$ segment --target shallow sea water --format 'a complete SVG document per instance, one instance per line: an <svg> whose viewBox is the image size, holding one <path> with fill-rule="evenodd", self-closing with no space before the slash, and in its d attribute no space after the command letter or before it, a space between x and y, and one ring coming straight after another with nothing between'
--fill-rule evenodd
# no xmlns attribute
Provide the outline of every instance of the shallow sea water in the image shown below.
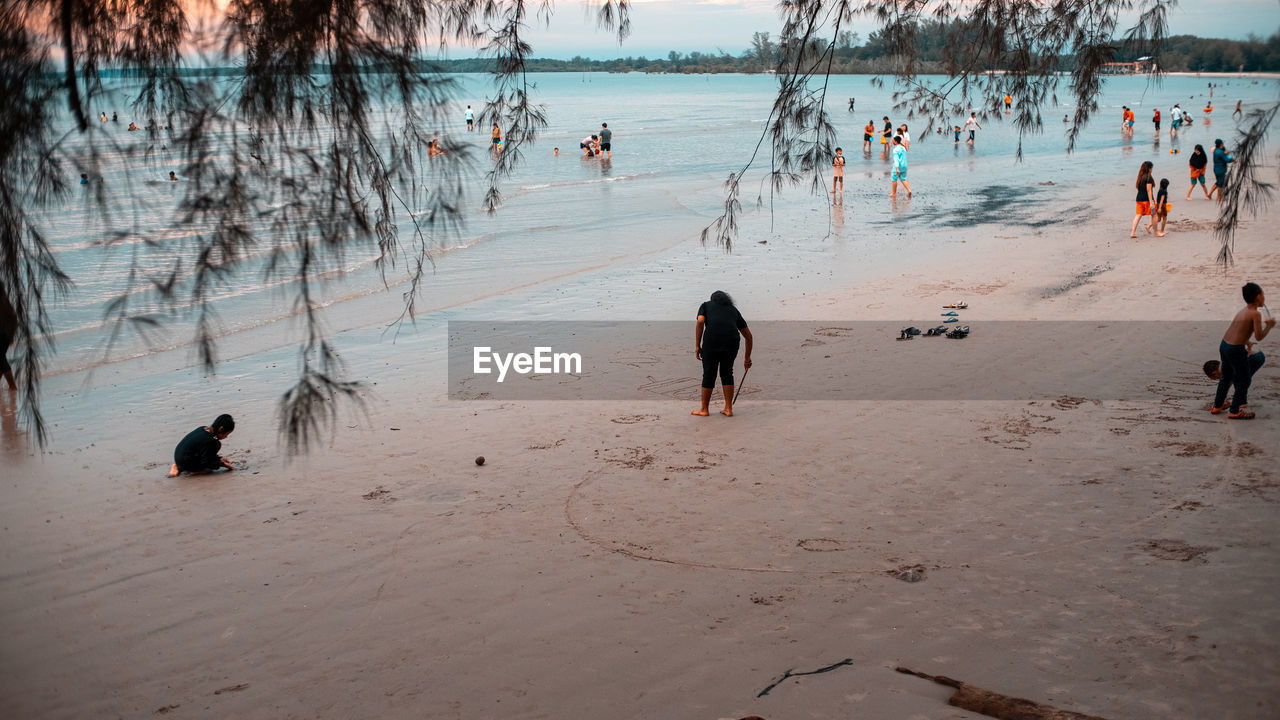
<svg viewBox="0 0 1280 720"><path fill-rule="evenodd" d="M885 115L920 129L924 123L893 112L890 90L873 88L869 76L832 77L828 95L847 162L844 204L832 209L824 188L819 197L800 186L772 199L754 172L743 182L744 223L735 253L700 246L697 234L721 211L725 176L740 169L756 146L772 105L776 80L771 76L566 74L530 76L550 123L515 174L501 183L506 199L492 216L481 210L489 135L487 127L464 133L463 108L483 106L488 76L461 75L455 124L440 130L453 141L473 144L477 161L462 231L432 238L436 265L418 297L418 323L395 326L403 308L404 273L392 272L385 288L368 252L353 252L325 275L325 318L329 329L362 344L385 344L389 351L441 352L443 324L451 319L682 319L714 287L749 291L757 312L773 300L843 286L902 267L927 254L959 251L953 235L960 229L988 223L1045 229L1091 215L1082 188L1102 178L1128 176L1147 158L1180 188L1187 156L1167 153L1235 135L1230 113L1237 98L1256 108L1280 95L1280 82L1273 79L1175 77L1153 86L1141 78L1108 79L1097 114L1069 156L1061 118L1071 107L1047 108L1044 133L1023 137L1023 160L1015 159L1016 131L999 117L985 120L973 147L944 136L915 137L909 158L914 198L888 201L888 164L877 141L868 155L860 151L862 126ZM76 285L52 310L59 351L52 368L55 375L175 350L191 365L193 318L180 315L146 341L127 332L106 352L109 329L101 323L107 301L130 289L129 268L140 267L142 279L165 271L198 230L171 221L184 185L162 180L182 163L164 147L144 155L145 134L125 132L129 119L126 87L115 88L121 122L96 128L117 144L94 170L104 178L108 217L79 185L44 218L54 251ZM223 342L235 357L292 344L299 333L290 279L262 280L261 257L250 257L239 275L215 291ZM1174 101L1201 117L1210 81L1217 83L1214 112L1173 143L1165 132L1156 139L1149 117L1157 103L1166 119ZM577 141L598 130L602 121L614 129L613 160L583 159ZM1119 108L1127 103L1139 118L1132 138L1119 132ZM111 229L125 231L109 248L100 245ZM1048 220L1038 208L1046 202L1057 209ZM848 97L857 97L856 113L846 111ZM132 297L146 310L145 292Z"/></svg>

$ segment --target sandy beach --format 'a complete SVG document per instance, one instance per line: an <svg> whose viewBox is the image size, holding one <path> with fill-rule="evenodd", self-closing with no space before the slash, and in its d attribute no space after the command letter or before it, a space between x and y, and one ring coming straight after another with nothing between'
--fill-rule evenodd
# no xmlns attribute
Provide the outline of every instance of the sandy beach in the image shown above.
<svg viewBox="0 0 1280 720"><path fill-rule="evenodd" d="M710 88L706 78L597 78L548 90L581 103L620 97L656 128L619 128L616 173L547 152L512 186L506 207L437 259L418 325L395 327L402 287L338 286L327 320L352 377L366 383L367 414L340 412L337 431L302 457L285 460L274 413L298 366L285 292L232 287L217 375L200 372L181 325L171 346L100 359L97 295L61 313L70 327L44 389L52 443L38 454L0 390L0 718L541 718L962 720L984 717L946 704L952 689L895 671L898 666L1107 720L1280 717L1280 563L1276 563L1280 397L1278 334L1260 345L1270 358L1250 388L1251 422L1208 413L1215 385L1202 375L1249 280L1280 297L1276 208L1243 222L1231 268L1216 264L1215 202L1183 199L1188 146L1235 133L1227 112L1175 143L1140 124L1139 138L1116 139L1119 101L1165 108L1167 99L1121 83L1079 153L1064 158L1059 136L1027 139L1037 153L1014 165L1011 130L984 129L978 150L935 137L912 150L914 198L888 201L888 161L851 152L844 206L794 192L770 212L749 209L732 255L698 245L697 233L722 201L718 164L760 126L753 78L721 79L728 101L699 105L708 153L684 153L678 109ZM615 395L585 400L493 399L448 366L450 322L684 321L683 335L664 341L618 334L606 359L633 383ZM693 312L713 289L731 290L756 332L754 363L734 417L692 418L700 367L692 356ZM239 424L223 447L236 472L165 478L177 439L224 411ZM1129 239L1135 169L1148 156L1172 182L1169 235ZM969 338L895 340L899 327L941 324L943 306L960 301ZM563 102L554 129L567 139L584 106ZM70 236L88 210L71 207L61 231ZM839 118L844 132L860 138L862 115ZM1074 336L1082 324L1097 323L1099 336ZM1142 330L1117 342L1116 327Z"/></svg>
<svg viewBox="0 0 1280 720"><path fill-rule="evenodd" d="M1153 358L1146 396L1124 400L1079 395L1014 401L833 402L770 400L767 359L797 350L757 339L758 370L735 418L690 418L691 401L673 396L640 403L449 401L440 382L412 364L375 373L377 404L310 455L285 465L267 428L274 399L272 357L236 359L212 382L173 378L168 394L214 395L235 407L243 429L226 442L236 473L165 479L174 426L197 425L185 405L99 374L91 391L75 375L58 378L47 401L61 442L48 454L32 456L5 410L2 610L5 636L0 711L5 717L470 718L977 718L946 704L950 689L892 671L898 664L1064 709L1109 718L1269 718L1280 712L1276 541L1280 484L1274 469L1280 381L1269 366L1254 379L1252 423L1208 414L1212 386L1199 371L1219 338L1186 338L1180 355ZM1069 232L956 230L965 252L836 292L792 297L763 319L859 320L931 317L941 305L963 298L971 343L981 343L984 320L1222 320L1238 309L1241 283L1280 284L1273 212L1242 228L1232 269L1216 267L1209 227L1215 203L1180 201L1168 237L1128 240L1129 192L1117 178L1095 195L1096 217ZM845 661L852 662L818 675L792 677L756 697L779 678ZM860 338L904 354L915 344ZM971 380L998 384L1000 367ZM117 410L101 420L85 404Z"/></svg>

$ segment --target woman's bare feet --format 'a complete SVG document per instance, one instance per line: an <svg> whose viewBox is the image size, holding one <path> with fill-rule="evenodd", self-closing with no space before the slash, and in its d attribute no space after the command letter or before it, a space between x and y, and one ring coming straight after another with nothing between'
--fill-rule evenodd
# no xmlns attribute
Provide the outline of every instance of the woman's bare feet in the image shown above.
<svg viewBox="0 0 1280 720"><path fill-rule="evenodd" d="M733 412L731 408L726 408L720 411L721 414L729 417L733 417Z"/></svg>
<svg viewBox="0 0 1280 720"><path fill-rule="evenodd" d="M179 474L179 470L177 464L173 463L168 474L169 478L175 477Z"/></svg>
<svg viewBox="0 0 1280 720"><path fill-rule="evenodd" d="M696 409L690 413L691 415L698 416L709 416L709 411L704 408L700 409Z"/></svg>

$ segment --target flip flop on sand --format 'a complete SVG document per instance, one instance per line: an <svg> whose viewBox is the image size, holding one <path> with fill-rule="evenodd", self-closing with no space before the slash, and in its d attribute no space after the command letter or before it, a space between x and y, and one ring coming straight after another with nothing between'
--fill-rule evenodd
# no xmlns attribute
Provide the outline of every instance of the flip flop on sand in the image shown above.
<svg viewBox="0 0 1280 720"><path fill-rule="evenodd" d="M954 303L942 306L945 309L967 309L967 302L963 302Z"/></svg>
<svg viewBox="0 0 1280 720"><path fill-rule="evenodd" d="M900 331L900 336L896 339L900 341L905 340L909 340L912 338L912 334L908 331L912 328L905 328Z"/></svg>
<svg viewBox="0 0 1280 720"><path fill-rule="evenodd" d="M927 336L941 336L945 334L947 329L944 325L940 325L936 327L931 328L924 333Z"/></svg>
<svg viewBox="0 0 1280 720"><path fill-rule="evenodd" d="M954 328L946 334L948 338L957 339L964 339L969 333L969 326L966 326Z"/></svg>
<svg viewBox="0 0 1280 720"><path fill-rule="evenodd" d="M954 317L959 315L959 313L954 311L951 311L943 313L942 312L941 316L946 317Z"/></svg>
<svg viewBox="0 0 1280 720"><path fill-rule="evenodd" d="M954 317L949 317L942 322L947 323L955 323L959 321L958 318Z"/></svg>

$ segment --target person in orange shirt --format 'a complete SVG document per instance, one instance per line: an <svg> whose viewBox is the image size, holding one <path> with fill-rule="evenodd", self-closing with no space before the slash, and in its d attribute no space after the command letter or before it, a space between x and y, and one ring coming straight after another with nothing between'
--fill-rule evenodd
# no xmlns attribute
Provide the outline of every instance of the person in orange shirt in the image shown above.
<svg viewBox="0 0 1280 720"><path fill-rule="evenodd" d="M867 125L864 128L864 137L862 147L863 152L869 152L872 147L872 139L875 132L875 126L873 121L868 121Z"/></svg>
<svg viewBox="0 0 1280 720"><path fill-rule="evenodd" d="M1161 118L1160 112L1158 108L1155 108L1153 116L1153 122L1156 134L1159 135L1160 132Z"/></svg>
<svg viewBox="0 0 1280 720"><path fill-rule="evenodd" d="M1011 110L1012 97L1007 94L1004 98L1005 107L1007 112Z"/></svg>

